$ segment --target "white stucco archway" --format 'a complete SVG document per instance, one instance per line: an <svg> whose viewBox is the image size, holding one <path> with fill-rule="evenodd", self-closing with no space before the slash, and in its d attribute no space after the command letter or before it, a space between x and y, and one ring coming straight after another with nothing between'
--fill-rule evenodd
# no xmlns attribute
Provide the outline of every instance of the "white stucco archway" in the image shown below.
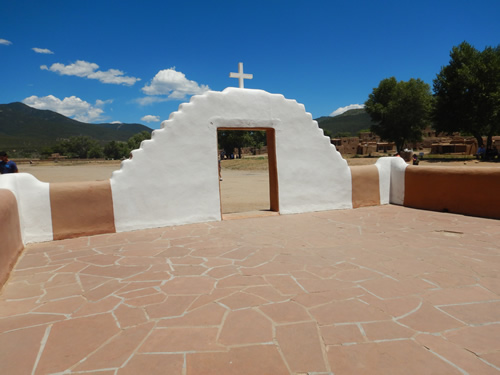
<svg viewBox="0 0 500 375"><path fill-rule="evenodd" d="M229 88L220 93L212 91L191 98L190 102L180 106L178 111L171 114L169 120L162 122L162 128L153 132L152 139L142 143L140 149L133 151L133 158L123 162L120 170L113 173L111 184L116 231L120 231L189 223L221 220L218 172L217 128L251 128L274 129L276 150L276 163L280 214L286 214L334 209L352 208L351 174L347 164L302 105L293 100L287 100L282 95L272 94L259 90Z"/></svg>

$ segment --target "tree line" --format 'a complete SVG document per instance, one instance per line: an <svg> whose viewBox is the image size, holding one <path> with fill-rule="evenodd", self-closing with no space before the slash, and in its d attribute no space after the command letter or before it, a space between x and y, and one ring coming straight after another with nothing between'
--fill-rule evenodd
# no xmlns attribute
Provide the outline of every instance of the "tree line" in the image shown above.
<svg viewBox="0 0 500 375"><path fill-rule="evenodd" d="M437 131L449 134L456 132L476 137L479 146L484 146L483 137L486 137L486 148L491 148L493 135L500 134L500 45L496 47L487 47L481 52L466 42L452 48L449 64L441 68L433 82L433 95L429 85L420 79L413 78L408 81L397 81L395 77L383 79L370 95L365 103L365 109L375 123L370 129L384 140L394 142L399 152L406 144L421 141L424 129L430 125Z"/></svg>
<svg viewBox="0 0 500 375"><path fill-rule="evenodd" d="M151 138L151 134L147 131L142 131L129 138L127 142L115 141L111 141L103 145L98 141L88 136L76 136L60 140L52 146L42 149L42 155L46 157L56 153L69 158L102 158L117 159L128 158L132 150L139 148L142 141Z"/></svg>
<svg viewBox="0 0 500 375"><path fill-rule="evenodd" d="M254 130L250 131L234 130L220 130L218 133L218 145L219 149L223 150L226 157L229 158L237 149L237 154L241 159L242 147L251 147L257 149L259 149L267 145L266 135L266 131L258 131Z"/></svg>
<svg viewBox="0 0 500 375"><path fill-rule="evenodd" d="M41 153L45 157L49 157L53 154L57 154L71 158L100 158L117 159L128 158L132 150L140 148L141 141L151 139L151 134L145 130L132 136L125 142L115 141L111 141L103 145L99 141L88 136L76 136L60 140L53 145L42 149ZM259 149L266 145L266 131L261 131L222 130L218 132L218 141L219 149L223 150L228 159L236 150L238 156L241 157L241 149L244 147L251 147Z"/></svg>

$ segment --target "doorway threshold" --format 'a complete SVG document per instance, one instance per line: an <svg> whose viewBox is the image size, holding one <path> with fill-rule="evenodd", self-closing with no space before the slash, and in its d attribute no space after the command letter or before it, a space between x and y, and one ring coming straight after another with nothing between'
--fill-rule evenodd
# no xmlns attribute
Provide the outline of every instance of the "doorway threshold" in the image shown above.
<svg viewBox="0 0 500 375"><path fill-rule="evenodd" d="M268 210L259 210L257 211L238 212L232 213L226 213L222 214L222 220L234 220L250 218L262 217L275 216L280 216L279 212Z"/></svg>

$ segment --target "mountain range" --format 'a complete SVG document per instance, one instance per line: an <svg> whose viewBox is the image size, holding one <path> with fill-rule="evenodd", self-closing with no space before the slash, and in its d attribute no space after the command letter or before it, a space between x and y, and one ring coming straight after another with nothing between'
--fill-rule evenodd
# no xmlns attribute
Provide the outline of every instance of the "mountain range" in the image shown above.
<svg viewBox="0 0 500 375"><path fill-rule="evenodd" d="M18 102L0 105L0 149L10 152L25 153L39 151L44 147L52 145L61 139L66 139L73 136L88 136L97 140L104 144L110 141L126 141L132 136L143 131L152 132L151 128L141 124L107 123L97 124L85 123L74 120L49 110L39 110Z"/></svg>
<svg viewBox="0 0 500 375"><path fill-rule="evenodd" d="M343 114L333 117L327 116L321 117L316 119L320 128L329 132L332 137L349 136L356 137L361 130L369 130L373 123L368 113L363 109L353 109L343 113Z"/></svg>
<svg viewBox="0 0 500 375"><path fill-rule="evenodd" d="M0 105L0 150L22 154L28 154L36 151L40 152L43 147L51 146L61 139L66 139L73 136L88 136L97 140L104 144L110 141L126 141L132 136L143 131L152 132L151 128L141 124L107 123L97 124L85 123L74 120L53 111L36 109L19 102ZM326 116L315 119L320 127L328 132L332 137L345 136L356 136L362 130L369 129L372 124L370 117L364 109L353 109L334 117Z"/></svg>

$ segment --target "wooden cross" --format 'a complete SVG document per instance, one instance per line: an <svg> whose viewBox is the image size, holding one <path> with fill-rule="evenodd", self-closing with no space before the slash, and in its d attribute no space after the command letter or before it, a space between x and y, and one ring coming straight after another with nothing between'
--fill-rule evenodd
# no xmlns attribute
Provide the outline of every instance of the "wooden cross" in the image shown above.
<svg viewBox="0 0 500 375"><path fill-rule="evenodd" d="M238 78L239 80L239 88L244 88L244 79L253 79L253 74L244 74L243 71L243 63L241 62L239 62L238 67L238 73L235 73L231 72L229 76L231 78Z"/></svg>

